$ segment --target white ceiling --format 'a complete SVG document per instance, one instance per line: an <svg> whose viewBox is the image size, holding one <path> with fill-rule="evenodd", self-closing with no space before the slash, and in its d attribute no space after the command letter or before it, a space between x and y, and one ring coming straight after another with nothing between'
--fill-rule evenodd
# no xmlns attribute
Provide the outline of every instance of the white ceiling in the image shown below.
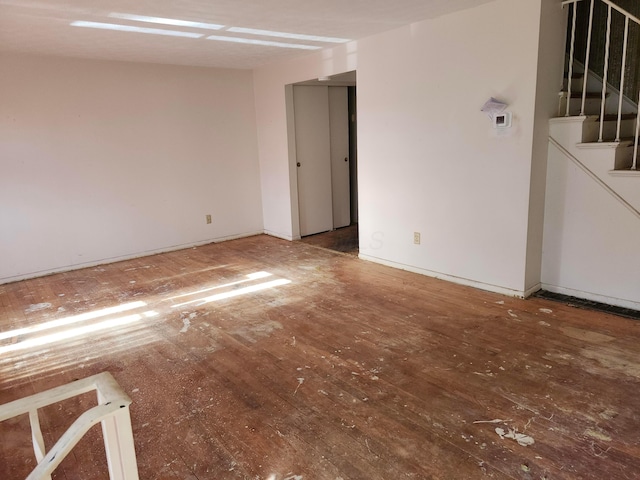
<svg viewBox="0 0 640 480"><path fill-rule="evenodd" d="M209 31L190 27L161 25L109 18L109 14L113 12L218 24L227 26L353 39L358 39L411 23L489 2L493 0L204 0L0 0L0 50L18 52L100 59L230 68L253 68L289 56L305 55L310 51L267 46L249 45L205 39L207 35L248 36L224 31ZM139 33L76 27L69 25L74 21L115 23L140 27L176 30L204 34L202 38L187 38ZM264 37L252 35L256 39L330 47L332 44Z"/></svg>

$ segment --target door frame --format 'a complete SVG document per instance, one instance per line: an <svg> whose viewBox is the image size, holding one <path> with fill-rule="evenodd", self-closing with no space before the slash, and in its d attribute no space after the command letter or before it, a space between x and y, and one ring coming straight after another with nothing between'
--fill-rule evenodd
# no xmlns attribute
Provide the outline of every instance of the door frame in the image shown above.
<svg viewBox="0 0 640 480"><path fill-rule="evenodd" d="M316 79L285 85L285 104L287 133L288 165L290 197L290 205L292 233L292 240L301 240L300 227L299 194L297 172L297 160L295 119L293 85L317 85L357 87L356 81L344 82L338 79L341 75L355 74L355 70L334 75L335 79L335 83L330 78L329 82L322 81ZM356 192L359 200L359 191Z"/></svg>

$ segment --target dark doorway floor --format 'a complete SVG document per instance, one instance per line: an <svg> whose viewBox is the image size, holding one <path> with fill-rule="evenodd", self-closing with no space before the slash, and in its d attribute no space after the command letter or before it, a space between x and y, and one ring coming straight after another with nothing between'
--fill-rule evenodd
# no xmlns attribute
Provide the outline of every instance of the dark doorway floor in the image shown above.
<svg viewBox="0 0 640 480"><path fill-rule="evenodd" d="M310 245L350 254L357 255L359 250L358 237L358 225L354 224L349 226L331 231L309 236L303 238L302 242Z"/></svg>
<svg viewBox="0 0 640 480"><path fill-rule="evenodd" d="M593 310L601 312L608 313L636 320L640 320L640 311L631 309L578 298L572 296L541 290L535 294L536 297L543 298L554 301L560 302L573 307Z"/></svg>

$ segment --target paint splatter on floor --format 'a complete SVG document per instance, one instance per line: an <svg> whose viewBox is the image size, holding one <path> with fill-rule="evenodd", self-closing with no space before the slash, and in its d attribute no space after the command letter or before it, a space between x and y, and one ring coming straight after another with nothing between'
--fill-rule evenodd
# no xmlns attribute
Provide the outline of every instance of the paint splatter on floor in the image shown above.
<svg viewBox="0 0 640 480"><path fill-rule="evenodd" d="M46 309L51 307L53 305L50 303L40 303L36 304L31 304L26 310L25 308L25 313L30 313Z"/></svg>
<svg viewBox="0 0 640 480"><path fill-rule="evenodd" d="M186 333L188 330L191 324L190 319L188 318L184 318L183 321L183 326L181 330L180 329L180 333Z"/></svg>
<svg viewBox="0 0 640 480"><path fill-rule="evenodd" d="M527 446L532 445L536 442L532 437L518 432L509 428L507 432L502 428L496 427L495 432L499 435L501 439L512 439L522 446Z"/></svg>
<svg viewBox="0 0 640 480"><path fill-rule="evenodd" d="M607 434L600 431L598 431L594 429L587 429L584 433L585 435L598 440L602 441L611 442L612 438L608 435Z"/></svg>
<svg viewBox="0 0 640 480"><path fill-rule="evenodd" d="M194 312L192 313L191 313L186 317L183 316L184 312L182 316L184 317L182 319L183 325L182 330L181 328L180 333L186 333L191 325L191 320L195 319L196 318L198 314Z"/></svg>

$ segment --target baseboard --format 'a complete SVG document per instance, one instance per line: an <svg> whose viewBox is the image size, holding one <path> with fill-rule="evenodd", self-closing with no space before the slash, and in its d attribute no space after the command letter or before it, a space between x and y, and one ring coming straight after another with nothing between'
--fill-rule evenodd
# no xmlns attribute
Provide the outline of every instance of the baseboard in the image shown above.
<svg viewBox="0 0 640 480"><path fill-rule="evenodd" d="M277 238L290 241L300 240L301 237L299 236L296 237L291 235L286 234L282 234L268 230L265 229L263 232L264 234Z"/></svg>
<svg viewBox="0 0 640 480"><path fill-rule="evenodd" d="M537 292L542 289L542 285L540 282L531 287L524 292L524 298L527 298L531 296Z"/></svg>
<svg viewBox="0 0 640 480"><path fill-rule="evenodd" d="M592 301L640 311L640 301L629 300L579 290L542 283L542 289L551 292L575 297Z"/></svg>
<svg viewBox="0 0 640 480"><path fill-rule="evenodd" d="M263 231L257 231L220 237L183 244L169 246L158 249L151 250L120 256L104 258L72 265L67 265L49 269L22 274L14 276L0 278L0 285L44 276L98 266L128 260L164 253L186 249L214 243L218 243L231 240L259 235L263 234Z"/></svg>
<svg viewBox="0 0 640 480"><path fill-rule="evenodd" d="M529 296L540 288L539 286L533 287L525 291L517 290L486 283L478 281L455 276L394 262L363 254L359 254L360 259L415 273L447 281L453 283L471 287L516 298L525 298Z"/></svg>

